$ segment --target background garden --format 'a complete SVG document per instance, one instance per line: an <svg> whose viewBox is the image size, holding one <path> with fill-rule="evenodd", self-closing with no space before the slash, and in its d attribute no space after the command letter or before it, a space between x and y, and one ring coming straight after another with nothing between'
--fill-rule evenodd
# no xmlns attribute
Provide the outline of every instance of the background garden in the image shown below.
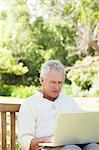
<svg viewBox="0 0 99 150"><path fill-rule="evenodd" d="M20 0L14 0L16 1L8 0L1 0L0 3L0 96L9 96L14 97L25 98L33 94L40 85L39 80L39 75L41 64L50 59L57 59L61 61L65 66L66 74L65 83L63 89L68 94L72 96L97 97L99 96L99 1L97 0L40 0Z"/></svg>
<svg viewBox="0 0 99 150"><path fill-rule="evenodd" d="M40 87L39 78L40 68L43 63L48 60L53 59L58 59L64 64L66 73L65 82L63 89L66 93L76 98L74 98L82 107L82 108L99 110L99 0L0 0L0 98L1 102L11 101L16 101L16 96L21 103L21 98L25 98L33 94L38 87ZM7 149L10 149L10 132L9 127L10 117L8 113L7 120L7 129L8 127L7 136ZM18 139L16 141L16 149L19 149ZM1 121L0 123L0 130L1 128ZM0 133L0 140L1 138L1 131Z"/></svg>

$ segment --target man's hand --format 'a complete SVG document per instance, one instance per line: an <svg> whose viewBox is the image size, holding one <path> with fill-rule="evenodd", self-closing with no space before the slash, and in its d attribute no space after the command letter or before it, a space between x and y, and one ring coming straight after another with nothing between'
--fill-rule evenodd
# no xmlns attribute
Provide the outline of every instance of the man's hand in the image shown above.
<svg viewBox="0 0 99 150"><path fill-rule="evenodd" d="M30 149L31 150L36 150L38 148L38 144L41 143L46 143L44 142L48 143L51 142L52 136L48 136L46 137L39 138L33 139L31 140Z"/></svg>

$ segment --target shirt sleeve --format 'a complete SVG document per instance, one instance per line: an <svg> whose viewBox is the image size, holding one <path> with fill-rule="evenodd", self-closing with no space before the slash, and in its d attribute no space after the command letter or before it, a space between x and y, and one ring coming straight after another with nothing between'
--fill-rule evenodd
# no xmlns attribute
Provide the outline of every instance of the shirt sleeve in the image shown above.
<svg viewBox="0 0 99 150"><path fill-rule="evenodd" d="M18 122L18 126L19 142L22 150L29 150L30 148L30 144L32 139L35 138L35 131L36 133L35 129L36 119L36 115L37 113L35 108L32 107L34 106L30 106L32 105L26 102L24 102L21 106L19 113Z"/></svg>

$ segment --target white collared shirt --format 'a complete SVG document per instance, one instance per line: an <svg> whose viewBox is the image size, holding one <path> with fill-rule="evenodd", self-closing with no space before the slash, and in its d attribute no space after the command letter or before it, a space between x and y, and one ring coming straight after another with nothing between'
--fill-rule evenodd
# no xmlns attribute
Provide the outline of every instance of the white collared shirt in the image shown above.
<svg viewBox="0 0 99 150"><path fill-rule="evenodd" d="M19 141L22 148L22 150L29 150L31 140L37 138L46 136L50 136L53 135L54 129L55 129L56 117L58 113L71 112L77 112L82 111L81 109L75 101L70 97L65 94L66 93L61 92L59 96L54 102L49 100L45 98L43 98L43 94L41 92L37 91L34 95L30 97L26 100L25 101L21 106L19 113L18 127L19 137Z"/></svg>

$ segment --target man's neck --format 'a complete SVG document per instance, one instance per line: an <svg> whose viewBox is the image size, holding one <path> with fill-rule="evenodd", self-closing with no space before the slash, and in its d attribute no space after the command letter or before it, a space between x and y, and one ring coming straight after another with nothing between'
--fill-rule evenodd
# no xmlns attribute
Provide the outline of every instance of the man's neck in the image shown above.
<svg viewBox="0 0 99 150"><path fill-rule="evenodd" d="M49 100L50 101L55 101L57 97L55 98L53 98L44 93L43 92L43 97Z"/></svg>
<svg viewBox="0 0 99 150"><path fill-rule="evenodd" d="M43 93L43 97L49 100L50 101L55 101L57 98L58 97L54 98L49 96L48 94L44 93L42 89L39 89L40 92Z"/></svg>

